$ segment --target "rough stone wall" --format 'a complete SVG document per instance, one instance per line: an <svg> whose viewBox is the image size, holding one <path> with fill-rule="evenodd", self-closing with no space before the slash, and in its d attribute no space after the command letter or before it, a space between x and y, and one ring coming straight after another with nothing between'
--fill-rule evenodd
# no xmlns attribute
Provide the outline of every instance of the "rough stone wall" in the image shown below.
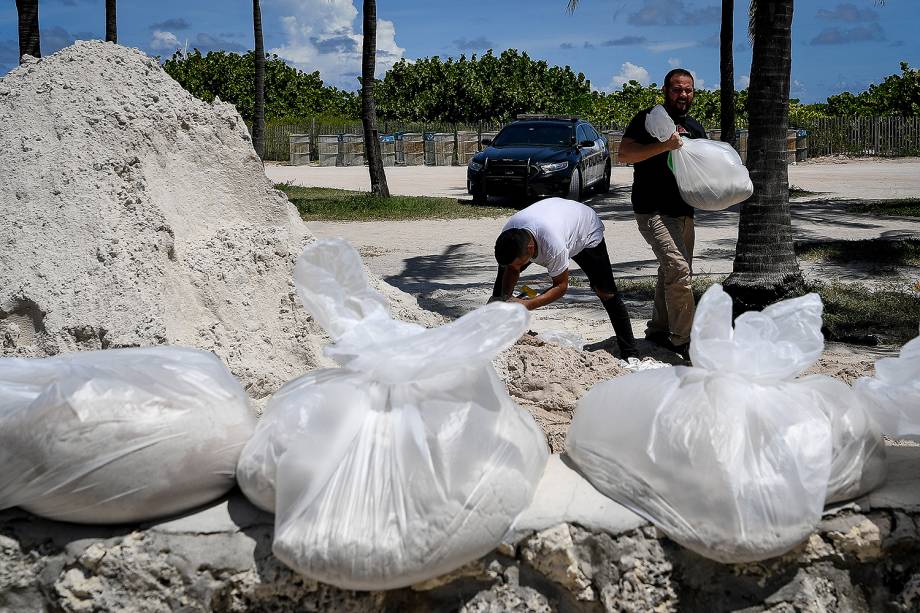
<svg viewBox="0 0 920 613"><path fill-rule="evenodd" d="M576 525L561 524L532 535L440 578L409 588L385 592L348 592L299 577L271 556L272 517L255 509L237 492L224 503L195 515L151 526L118 528L75 526L37 519L17 510L0 513L0 612L91 611L185 612L403 611L410 612L445 611L492 612L515 611L630 612L665 611L826 612L920 611L920 512L874 510L863 514L847 508L824 520L808 541L785 556L757 564L723 565L704 559L676 545L648 525L617 535L591 532Z"/></svg>

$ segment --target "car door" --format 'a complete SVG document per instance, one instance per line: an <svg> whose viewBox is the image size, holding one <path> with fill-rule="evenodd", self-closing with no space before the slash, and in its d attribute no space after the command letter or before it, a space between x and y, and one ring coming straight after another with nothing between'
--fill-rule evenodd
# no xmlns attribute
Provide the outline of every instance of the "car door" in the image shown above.
<svg viewBox="0 0 920 613"><path fill-rule="evenodd" d="M576 137L578 145L579 155L581 160L582 176L582 183L583 187L587 187L594 181L591 155L592 153L591 148L582 147L581 143L586 140L589 140L585 128L584 124L579 124L576 128Z"/></svg>
<svg viewBox="0 0 920 613"><path fill-rule="evenodd" d="M599 150L596 142L592 147L585 147L581 149L582 156L584 160L585 174L584 186L586 187L595 183L598 178L597 161ZM585 124L580 124L577 129L579 144L583 141L597 141L589 131L589 127Z"/></svg>
<svg viewBox="0 0 920 613"><path fill-rule="evenodd" d="M596 144L597 152L595 156L595 161L596 177L598 181L602 180L604 173L608 155L608 150L606 142L603 136L594 129L590 124L586 124L586 130L593 139Z"/></svg>

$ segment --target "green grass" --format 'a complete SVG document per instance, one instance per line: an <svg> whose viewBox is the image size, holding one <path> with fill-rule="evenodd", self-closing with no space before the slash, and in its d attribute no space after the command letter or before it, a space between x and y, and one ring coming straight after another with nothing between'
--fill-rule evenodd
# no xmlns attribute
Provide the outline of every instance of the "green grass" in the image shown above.
<svg viewBox="0 0 920 613"><path fill-rule="evenodd" d="M367 192L361 192L326 188L302 187L277 183L276 188L284 192L306 221L362 221L385 220L450 219L492 217L509 217L515 213L514 209L491 206L477 206L461 202L454 198L395 196L385 199L376 197Z"/></svg>
<svg viewBox="0 0 920 613"><path fill-rule="evenodd" d="M823 316L825 336L831 339L842 339L872 335L879 337L885 343L900 345L917 336L920 317L920 291L893 285L882 289L870 290L860 284L852 283L833 282L815 284L810 288L821 296L824 306Z"/></svg>
<svg viewBox="0 0 920 613"><path fill-rule="evenodd" d="M847 205L847 211L853 213L896 216L903 216L920 217L920 198L910 198L908 199L862 201Z"/></svg>
<svg viewBox="0 0 920 613"><path fill-rule="evenodd" d="M817 192L813 192L799 187L793 184L789 184L789 197L791 198L809 196L818 194Z"/></svg>
<svg viewBox="0 0 920 613"><path fill-rule="evenodd" d="M616 281L617 288L627 299L634 300L654 301L655 287L657 282L655 277L641 278L625 279L617 278ZM692 277L691 281L694 297L698 301L703 294L711 285L724 281L726 275L699 275Z"/></svg>
<svg viewBox="0 0 920 613"><path fill-rule="evenodd" d="M920 319L920 290L904 284L899 285L891 284L881 289L870 290L858 283L833 282L829 283L813 283L807 290L819 293L824 304L823 331L828 340L845 341L875 335L881 342L898 346L917 336ZM617 279L617 287L627 300L654 301L655 278L638 278L634 279ZM724 281L724 274L693 277L693 292L697 301L712 284Z"/></svg>
<svg viewBox="0 0 920 613"><path fill-rule="evenodd" d="M796 243L795 248L798 258L809 261L823 262L852 265L864 265L875 270L903 266L920 266L920 239L865 239L863 240L844 240Z"/></svg>

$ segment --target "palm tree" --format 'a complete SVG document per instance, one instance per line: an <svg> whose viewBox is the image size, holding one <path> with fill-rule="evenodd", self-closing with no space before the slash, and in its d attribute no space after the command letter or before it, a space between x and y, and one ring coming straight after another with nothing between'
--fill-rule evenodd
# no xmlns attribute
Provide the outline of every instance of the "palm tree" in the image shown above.
<svg viewBox="0 0 920 613"><path fill-rule="evenodd" d="M117 43L116 7L116 0L106 0L106 36L105 41L110 42Z"/></svg>
<svg viewBox="0 0 920 613"><path fill-rule="evenodd" d="M734 90L733 51L733 26L734 4L733 0L722 0L722 9L720 33L720 126L721 140L734 145L736 138Z"/></svg>
<svg viewBox="0 0 920 613"><path fill-rule="evenodd" d="M16 0L16 4L18 15L18 26L20 62L23 55L29 55L35 57L41 57L38 8L38 0Z"/></svg>
<svg viewBox="0 0 920 613"><path fill-rule="evenodd" d="M255 78L255 93L252 137L255 151L261 160L264 156L264 140L265 118L264 102L265 58L260 5L259 0L253 0L253 20L255 45L254 54Z"/></svg>
<svg viewBox="0 0 920 613"><path fill-rule="evenodd" d="M753 43L748 101L749 135L746 163L754 186L754 194L741 208L738 239L732 273L725 282L725 289L734 299L737 311L757 309L788 296L804 293L805 283L795 255L788 195L788 169L786 159L786 137L788 121L791 57L791 28L794 0L753 0L750 11L750 27Z"/></svg>
<svg viewBox="0 0 920 613"><path fill-rule="evenodd" d="M371 191L374 195L386 198L390 196L383 165L377 128L375 104L374 100L376 43L376 0L364 0L363 5L362 89L362 120L364 131L365 152L370 175Z"/></svg>

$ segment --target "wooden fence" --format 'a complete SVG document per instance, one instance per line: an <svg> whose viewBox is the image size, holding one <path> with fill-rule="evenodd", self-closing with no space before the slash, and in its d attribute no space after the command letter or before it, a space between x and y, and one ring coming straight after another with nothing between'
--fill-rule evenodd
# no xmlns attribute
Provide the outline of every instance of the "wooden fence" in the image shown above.
<svg viewBox="0 0 920 613"><path fill-rule="evenodd" d="M920 155L920 117L855 117L851 118L827 118L815 120L809 124L793 127L807 130L807 158L840 154L844 155L897 157ZM289 138L291 134L309 134L315 149L318 135L353 134L363 134L362 124L358 121L349 123L321 124L315 122L296 124L270 123L266 125L265 140L265 160L284 161L289 160ZM411 132L415 133L464 131L493 132L501 128L502 122L484 122L472 124L412 123L381 121L378 127L380 134L391 134L397 132Z"/></svg>
<svg viewBox="0 0 920 613"><path fill-rule="evenodd" d="M324 124L314 122L294 124L268 123L265 129L264 159L272 161L287 161L289 157L289 138L291 134L308 134L312 143L317 143L319 135L355 134L363 135L363 127L360 121L346 123ZM380 121L378 125L379 134L440 132L444 133L458 131L486 132L497 131L503 124L499 122L483 122L472 124L452 124L433 122L419 123ZM316 159L316 151L313 158Z"/></svg>
<svg viewBox="0 0 920 613"><path fill-rule="evenodd" d="M830 118L818 119L809 125L803 126L808 132L808 158L840 154L844 155L894 157L913 156L920 155L920 117L855 117L851 118Z"/></svg>

